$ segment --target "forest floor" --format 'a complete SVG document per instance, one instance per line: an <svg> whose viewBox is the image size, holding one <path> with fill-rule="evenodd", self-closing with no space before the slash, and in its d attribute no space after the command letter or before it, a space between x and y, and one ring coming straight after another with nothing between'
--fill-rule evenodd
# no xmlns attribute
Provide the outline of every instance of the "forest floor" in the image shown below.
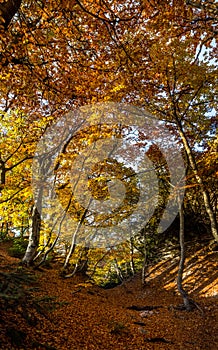
<svg viewBox="0 0 218 350"><path fill-rule="evenodd" d="M23 269L19 264L19 259L10 257L7 253L7 244L0 245L0 350L23 349L62 350L95 350L111 349L130 350L154 349L191 350L214 350L218 349L218 281L217 262L218 252L210 251L207 244L196 241L189 250L186 265L184 286L199 307L189 312L180 310L176 307L183 302L176 289L176 275L178 268L178 257L166 259L155 265L150 267L146 285L142 287L139 275L112 289L106 290L96 286L85 284L82 278L77 277L66 279L61 278L58 264L43 268L39 271Z"/></svg>

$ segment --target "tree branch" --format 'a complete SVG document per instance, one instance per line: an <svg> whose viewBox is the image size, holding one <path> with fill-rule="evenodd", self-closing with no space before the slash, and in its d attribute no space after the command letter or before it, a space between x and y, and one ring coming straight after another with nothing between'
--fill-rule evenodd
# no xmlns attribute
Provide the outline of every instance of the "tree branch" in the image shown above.
<svg viewBox="0 0 218 350"><path fill-rule="evenodd" d="M8 27L15 14L16 14L20 7L22 2L22 0L7 0L1 3L0 4L0 29L2 26L5 30Z"/></svg>

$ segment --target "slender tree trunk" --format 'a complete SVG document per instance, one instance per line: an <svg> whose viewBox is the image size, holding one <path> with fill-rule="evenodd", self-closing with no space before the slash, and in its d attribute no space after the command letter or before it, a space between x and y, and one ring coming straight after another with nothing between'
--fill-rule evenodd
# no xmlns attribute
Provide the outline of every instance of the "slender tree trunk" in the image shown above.
<svg viewBox="0 0 218 350"><path fill-rule="evenodd" d="M114 260L114 265L116 272L118 278L121 283L124 279L121 269L118 264L116 257Z"/></svg>
<svg viewBox="0 0 218 350"><path fill-rule="evenodd" d="M146 282L146 278L147 264L147 247L145 233L144 234L144 257L142 271L142 287L145 286Z"/></svg>
<svg viewBox="0 0 218 350"><path fill-rule="evenodd" d="M211 230L213 236L217 243L218 243L218 234L217 223L216 218L211 205L210 200L209 194L206 188L202 179L199 175L197 165L193 154L190 146L183 130L181 123L179 123L178 128L179 126L179 131L188 159L189 162L195 176L197 182L200 186L203 196L204 203L206 211L210 220Z"/></svg>
<svg viewBox="0 0 218 350"><path fill-rule="evenodd" d="M185 260L185 254L184 235L184 217L183 204L181 201L180 196L178 198L179 204L179 208L180 228L179 232L180 240L180 251L181 249L180 255L179 270L178 268L177 284L178 290L181 295L183 299L185 309L189 312L192 308L192 306L187 293L183 288L183 275Z"/></svg>
<svg viewBox="0 0 218 350"><path fill-rule="evenodd" d="M1 233L3 233L4 223L3 221L1 224Z"/></svg>
<svg viewBox="0 0 218 350"><path fill-rule="evenodd" d="M101 257L95 264L93 268L92 272L89 277L91 279L94 275L98 266L99 263L103 261L106 256L108 255L108 251L106 249L106 251Z"/></svg>
<svg viewBox="0 0 218 350"><path fill-rule="evenodd" d="M1 177L0 186L0 190L2 189L5 184L6 180L6 170L4 166L4 164L2 164L0 168L1 174L0 179Z"/></svg>
<svg viewBox="0 0 218 350"><path fill-rule="evenodd" d="M35 256L36 255L39 242L40 231L41 223L41 219L40 214L38 211L37 207L34 205L32 215L32 223L30 232L29 241L25 254L23 258L22 263L28 266L30 266L32 263Z"/></svg>
<svg viewBox="0 0 218 350"><path fill-rule="evenodd" d="M131 237L130 240L130 268L133 276L135 275L135 271L134 256L134 248L133 241L133 237Z"/></svg>
<svg viewBox="0 0 218 350"><path fill-rule="evenodd" d="M70 258L74 252L76 247L76 242L77 236L84 221L89 208L91 203L91 201L90 199L88 206L85 210L80 221L79 221L75 231L72 235L71 242L70 250L69 251L66 257L63 269L66 269L69 263Z"/></svg>
<svg viewBox="0 0 218 350"><path fill-rule="evenodd" d="M87 275L88 265L88 254L90 249L89 246L86 246L83 251L81 258L80 258L78 263L79 263L78 270L81 275L85 276Z"/></svg>
<svg viewBox="0 0 218 350"><path fill-rule="evenodd" d="M69 261L71 257L75 250L76 246L76 241L77 235L79 231L82 224L83 223L79 222L76 229L73 234L72 236L70 248L65 260L63 269L66 269L69 263Z"/></svg>

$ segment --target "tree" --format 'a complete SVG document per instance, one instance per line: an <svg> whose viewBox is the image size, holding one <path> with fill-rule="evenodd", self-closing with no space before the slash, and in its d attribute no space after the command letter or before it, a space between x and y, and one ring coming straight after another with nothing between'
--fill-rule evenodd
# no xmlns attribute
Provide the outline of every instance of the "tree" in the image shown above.
<svg viewBox="0 0 218 350"><path fill-rule="evenodd" d="M7 230L21 236L30 232L29 244L23 262L29 265L32 261L38 248L40 225L40 216L37 209L33 204L33 197L31 185L31 162L33 158L35 150L36 142L46 126L47 121L42 119L38 122L30 124L25 114L16 110L15 112L1 114L0 129L1 134L0 149L1 149L0 156L1 183L0 194L0 217L2 222L7 225Z"/></svg>
<svg viewBox="0 0 218 350"><path fill-rule="evenodd" d="M204 139L204 147L210 140L214 138L216 98L216 80L217 66L209 61L215 59L213 37L215 17L209 15L211 7L203 6L197 12L179 1L180 5L174 4L167 4L162 8L158 8L159 12L154 19L147 19L147 25L139 23L137 31L130 33L128 42L129 50L135 53L133 60L126 68L126 81L124 85L128 86L129 92L125 96L127 101L136 100L151 110L168 124L181 141L185 150L187 163L191 169L202 192L204 203L211 225L211 231L216 241L218 240L216 216L210 203L210 197L207 186L200 175L200 170L197 163L194 151ZM204 50L208 57L199 59ZM172 23L170 28L168 22ZM139 44L144 42L146 45Z"/></svg>
<svg viewBox="0 0 218 350"><path fill-rule="evenodd" d="M211 199L213 195L208 182L203 174L202 167L196 156L196 150L201 146L203 152L207 152L209 144L213 143L215 138L216 78L217 69L215 64L216 56L215 43L216 5L216 1L189 1L177 0L172 2L156 1L143 1L139 2L125 1L53 1L0 1L1 19L1 53L0 57L1 77L0 86L2 111L11 113L15 109L24 113L31 132L37 123L43 123L45 129L50 123L68 110L82 105L99 101L124 101L146 107L166 123L177 141L185 151L187 163L202 192L207 212L210 219L213 236L217 240L217 224ZM5 158L1 159L1 174L3 183L6 170L11 166L5 164ZM19 154L23 152L22 148L18 148ZM91 183L98 184L94 178ZM38 134L33 142L37 142ZM99 185L104 186L104 180ZM9 192L6 197L10 199Z"/></svg>
<svg viewBox="0 0 218 350"><path fill-rule="evenodd" d="M29 134L31 128L28 124L27 118L23 114L16 111L12 113L2 113L0 123L0 132L1 136L0 145L0 169L1 173L0 192L0 215L2 222L7 222L10 229L15 233L24 232L26 225L28 228L28 222L29 210L32 202L31 181L31 175L30 171L31 167L31 159L33 158L34 150L34 139L33 130L31 137Z"/></svg>

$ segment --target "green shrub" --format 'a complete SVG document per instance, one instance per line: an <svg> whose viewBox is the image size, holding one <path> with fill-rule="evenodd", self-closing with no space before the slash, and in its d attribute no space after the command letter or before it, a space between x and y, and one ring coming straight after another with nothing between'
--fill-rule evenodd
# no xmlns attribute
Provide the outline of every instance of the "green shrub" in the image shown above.
<svg viewBox="0 0 218 350"><path fill-rule="evenodd" d="M21 237L22 238L15 238L13 241L13 245L10 247L8 251L11 256L18 258L22 258L24 255L28 244L28 240L25 239Z"/></svg>

